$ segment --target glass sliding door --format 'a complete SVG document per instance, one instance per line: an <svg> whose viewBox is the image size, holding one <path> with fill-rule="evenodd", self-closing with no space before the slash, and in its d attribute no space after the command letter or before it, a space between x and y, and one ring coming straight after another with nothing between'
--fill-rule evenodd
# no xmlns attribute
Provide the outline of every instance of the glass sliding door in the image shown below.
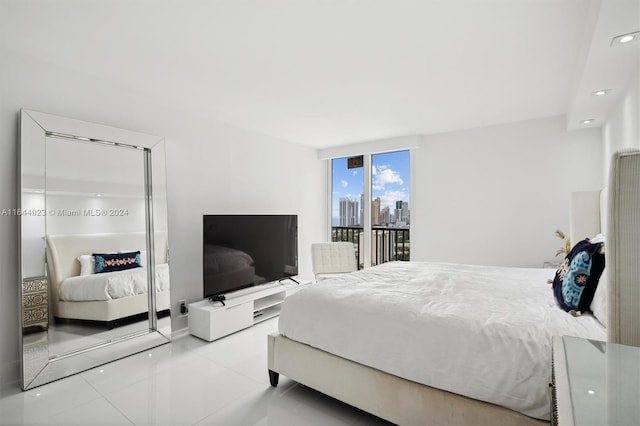
<svg viewBox="0 0 640 426"><path fill-rule="evenodd" d="M359 268L364 267L363 247L364 201L364 171L363 156L332 159L332 180L331 237L332 241L349 241L355 244Z"/></svg>
<svg viewBox="0 0 640 426"><path fill-rule="evenodd" d="M410 150L340 158L331 160L331 235L332 241L352 241L356 247L358 263L360 268L390 261L410 259L410 246L409 229L411 221L410 206ZM370 248L370 257L365 255L365 246Z"/></svg>
<svg viewBox="0 0 640 426"><path fill-rule="evenodd" d="M410 208L410 150L377 154L371 155L371 266L391 261L404 260L410 260L410 250L409 229L411 221Z"/></svg>

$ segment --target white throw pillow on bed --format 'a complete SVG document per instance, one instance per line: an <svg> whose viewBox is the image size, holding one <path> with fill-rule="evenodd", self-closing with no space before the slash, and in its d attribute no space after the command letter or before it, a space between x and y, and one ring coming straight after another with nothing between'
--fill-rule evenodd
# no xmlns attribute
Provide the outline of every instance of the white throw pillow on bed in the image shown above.
<svg viewBox="0 0 640 426"><path fill-rule="evenodd" d="M600 321L603 326L607 327L607 271L605 267L600 278L598 285L595 292L594 297L591 303L590 308L594 316Z"/></svg>
<svg viewBox="0 0 640 426"><path fill-rule="evenodd" d="M82 255L77 258L80 264L80 276L95 274L95 259L93 255Z"/></svg>
<svg viewBox="0 0 640 426"><path fill-rule="evenodd" d="M606 327L607 319L607 275L606 266L605 266L598 283L590 308L594 316ZM600 233L589 240L593 243L605 243L605 239L604 235Z"/></svg>

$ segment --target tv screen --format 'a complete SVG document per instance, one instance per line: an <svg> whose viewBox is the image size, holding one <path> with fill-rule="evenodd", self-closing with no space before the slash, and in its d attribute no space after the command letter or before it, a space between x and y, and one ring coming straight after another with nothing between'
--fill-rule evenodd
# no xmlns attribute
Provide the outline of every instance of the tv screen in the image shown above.
<svg viewBox="0 0 640 426"><path fill-rule="evenodd" d="M297 215L203 215L203 292L205 298L224 294L236 290L270 282L297 275Z"/></svg>

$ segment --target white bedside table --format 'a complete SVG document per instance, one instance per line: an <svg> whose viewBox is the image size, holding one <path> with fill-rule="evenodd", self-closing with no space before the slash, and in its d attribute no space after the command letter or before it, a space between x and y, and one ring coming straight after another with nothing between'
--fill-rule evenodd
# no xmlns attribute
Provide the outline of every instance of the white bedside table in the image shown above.
<svg viewBox="0 0 640 426"><path fill-rule="evenodd" d="M553 389L552 424L563 426L575 426L592 425L596 426L615 425L640 425L640 348L566 336L555 336L553 342Z"/></svg>

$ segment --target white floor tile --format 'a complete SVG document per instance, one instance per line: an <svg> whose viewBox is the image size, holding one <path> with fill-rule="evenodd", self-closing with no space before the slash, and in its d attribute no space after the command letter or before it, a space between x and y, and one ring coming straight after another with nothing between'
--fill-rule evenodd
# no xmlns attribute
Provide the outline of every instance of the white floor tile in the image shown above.
<svg viewBox="0 0 640 426"><path fill-rule="evenodd" d="M100 424L109 425L149 425L276 426L280 425L331 426L389 426L386 422L281 376L279 386L274 388L269 385L267 370L267 335L277 330L277 317L214 342L208 342L187 334L182 334L170 343L25 392L15 388L4 389L0 395L0 425L20 425L27 424L48 425Z"/></svg>
<svg viewBox="0 0 640 426"><path fill-rule="evenodd" d="M106 394L124 388L144 379L160 373L184 363L189 363L191 359L198 356L195 352L190 352L180 345L166 344L96 368L80 373L84 378L102 394Z"/></svg>
<svg viewBox="0 0 640 426"><path fill-rule="evenodd" d="M0 399L1 424L31 424L39 421L43 421L55 415L74 408L84 403L102 398L100 394L83 379L79 376L74 376L23 392L17 392L10 396L6 396Z"/></svg>
<svg viewBox="0 0 640 426"><path fill-rule="evenodd" d="M320 393L305 387L285 378L281 378L281 384L276 388L266 388L246 396L223 408L197 424L199 426L297 426L301 425L310 426L352 426L356 425L389 426L389 423L360 411Z"/></svg>
<svg viewBox="0 0 640 426"><path fill-rule="evenodd" d="M125 425L130 426L134 424L129 420L120 412L105 400L102 398L78 406L75 408L50 417L41 422L35 423L36 426L41 425L103 425L114 426Z"/></svg>
<svg viewBox="0 0 640 426"><path fill-rule="evenodd" d="M244 358L238 359L237 362L229 363L228 368L253 380L265 387L269 387L270 383L267 364L267 351Z"/></svg>
<svg viewBox="0 0 640 426"><path fill-rule="evenodd" d="M304 406L293 400L288 392L279 392L273 388L266 388L243 397L211 415L198 424L198 426L279 426L289 425L294 426L302 425L315 426L349 426L349 423L333 415L329 412L319 412L312 405ZM299 386L294 383L289 383L289 388Z"/></svg>
<svg viewBox="0 0 640 426"><path fill-rule="evenodd" d="M256 383L243 376L228 369L216 365L203 358L198 362L194 361L155 375L128 387L106 395L106 398L136 424L193 424L233 401L256 390Z"/></svg>

